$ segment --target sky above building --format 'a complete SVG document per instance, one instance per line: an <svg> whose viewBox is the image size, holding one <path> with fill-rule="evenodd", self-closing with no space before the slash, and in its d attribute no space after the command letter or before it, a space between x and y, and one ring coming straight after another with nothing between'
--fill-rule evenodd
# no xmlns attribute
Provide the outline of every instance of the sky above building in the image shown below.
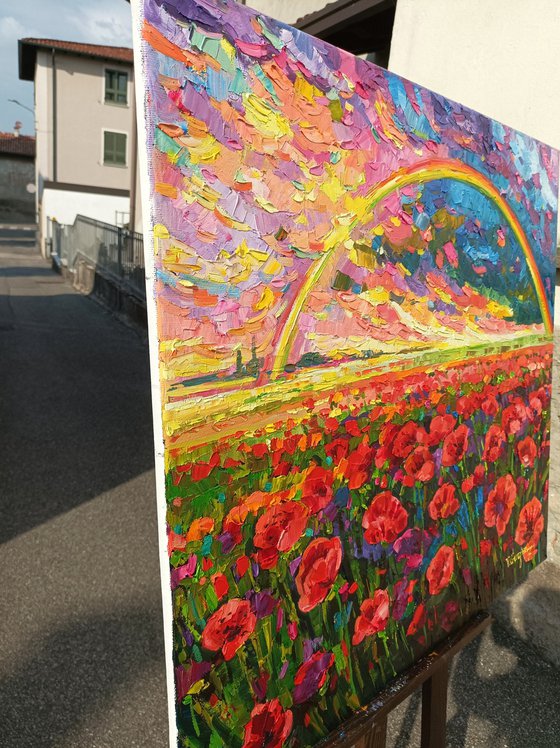
<svg viewBox="0 0 560 748"><path fill-rule="evenodd" d="M32 83L18 80L18 39L25 37L49 38L121 46L131 46L131 29L130 6L125 0L98 0L94 3L77 3L73 0L27 0L23 3L0 3L0 68L3 72L0 78L0 131L11 131L17 119L23 123L22 134L34 134L34 118L31 112L8 100L15 99L29 109L33 109L34 95Z"/></svg>

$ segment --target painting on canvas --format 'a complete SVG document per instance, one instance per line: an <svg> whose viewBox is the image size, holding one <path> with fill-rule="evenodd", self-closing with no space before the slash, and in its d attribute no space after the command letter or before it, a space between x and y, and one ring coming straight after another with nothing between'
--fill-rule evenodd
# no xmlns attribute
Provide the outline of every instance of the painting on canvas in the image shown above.
<svg viewBox="0 0 560 748"><path fill-rule="evenodd" d="M136 54L142 123L152 349L165 593L169 651L174 679L173 719L180 746L243 748L316 745L374 698L381 688L545 558L548 476L553 284L557 197L557 154L543 144L371 64L228 0L136 0Z"/></svg>

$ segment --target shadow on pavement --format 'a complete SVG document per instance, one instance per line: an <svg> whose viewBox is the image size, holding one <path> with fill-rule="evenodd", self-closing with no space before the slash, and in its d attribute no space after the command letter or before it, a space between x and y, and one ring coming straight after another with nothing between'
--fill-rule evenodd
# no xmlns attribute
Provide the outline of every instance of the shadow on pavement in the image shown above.
<svg viewBox="0 0 560 748"><path fill-rule="evenodd" d="M75 292L30 250L0 255L0 427L3 436L0 461L0 560L5 588L0 596L0 745L4 748L106 748L110 746L166 748L168 741L160 583L158 571L155 493L153 483L153 442L148 350L144 336L119 322L90 299Z"/></svg>
<svg viewBox="0 0 560 748"><path fill-rule="evenodd" d="M496 748L527 748L531 746L542 748L557 748L560 743L560 713L557 706L560 695L560 672L544 660L522 641L512 636L495 623L490 632L477 640L457 658L450 694L458 710L448 725L448 745L452 748L475 748L480 745L490 745L490 741L472 741L477 728L473 724L489 725L487 732Z"/></svg>
<svg viewBox="0 0 560 748"><path fill-rule="evenodd" d="M63 280L44 267L29 268L29 274L7 267L20 273L10 292L0 296L0 422L4 438L0 458L0 517L0 542L4 542L152 468L154 461L148 355L147 345L138 334L118 322L92 301L68 290ZM41 283L42 275L49 275L53 282Z"/></svg>
<svg viewBox="0 0 560 748"><path fill-rule="evenodd" d="M16 266L4 266L0 268L0 277L12 278L19 277L32 277L37 276L41 277L48 276L53 276L53 271L48 267L38 267Z"/></svg>
<svg viewBox="0 0 560 748"><path fill-rule="evenodd" d="M84 739L83 723L96 725L95 734L91 734L87 745L146 746L153 748L165 748L168 744L167 712L165 706L164 680L159 677L160 666L164 658L159 610L123 609L116 607L114 615L95 615L61 626L29 648L15 673L3 673L0 679L0 744L4 748L53 748L70 743L77 733ZM146 692L162 706L158 711L143 709L142 695Z"/></svg>
<svg viewBox="0 0 560 748"><path fill-rule="evenodd" d="M494 623L490 630L474 641L455 658L448 695L447 748L557 748L560 744L560 713L557 707L560 696L560 670L542 659L532 648ZM415 748L420 745L421 692L419 690L394 711L389 721L388 748Z"/></svg>

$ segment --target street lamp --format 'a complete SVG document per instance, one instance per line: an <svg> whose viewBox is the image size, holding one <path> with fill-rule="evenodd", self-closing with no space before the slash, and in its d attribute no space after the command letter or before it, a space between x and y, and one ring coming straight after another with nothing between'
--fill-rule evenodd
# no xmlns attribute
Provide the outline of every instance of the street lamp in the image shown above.
<svg viewBox="0 0 560 748"><path fill-rule="evenodd" d="M27 106L22 104L18 101L14 99L8 99L9 102L14 103L19 106L25 109L33 114L35 114L34 110Z"/></svg>

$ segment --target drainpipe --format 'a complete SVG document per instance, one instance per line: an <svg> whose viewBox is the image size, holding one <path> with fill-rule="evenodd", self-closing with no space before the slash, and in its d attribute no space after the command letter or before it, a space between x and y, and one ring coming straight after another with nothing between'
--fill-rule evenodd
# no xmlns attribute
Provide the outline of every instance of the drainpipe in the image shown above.
<svg viewBox="0 0 560 748"><path fill-rule="evenodd" d="M53 117L52 121L53 129L53 182L57 182L58 173L57 164L57 81L56 58L56 52L54 48L52 50L52 90L53 112Z"/></svg>
<svg viewBox="0 0 560 748"><path fill-rule="evenodd" d="M132 121L131 144L131 155L132 157L131 170L129 218L129 232L135 232L136 209L137 189L138 148L137 127L137 112L136 108L135 79L133 80L131 101L132 107ZM136 74L134 70L134 79Z"/></svg>

